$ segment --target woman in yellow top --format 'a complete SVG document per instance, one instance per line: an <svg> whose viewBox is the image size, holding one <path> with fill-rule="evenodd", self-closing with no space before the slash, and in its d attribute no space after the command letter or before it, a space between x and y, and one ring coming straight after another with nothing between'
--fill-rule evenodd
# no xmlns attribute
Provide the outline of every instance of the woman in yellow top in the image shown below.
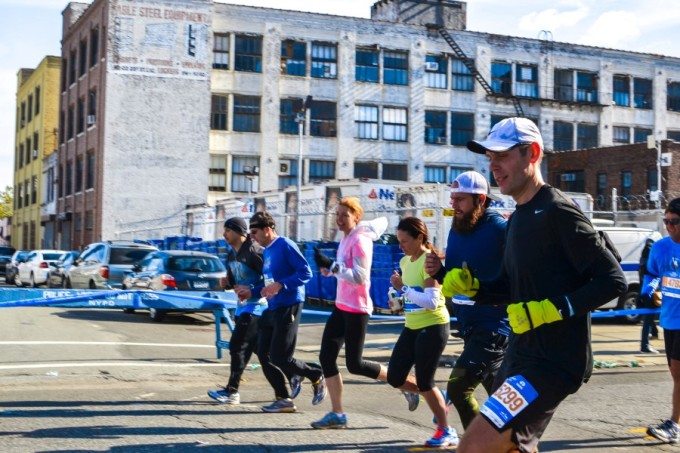
<svg viewBox="0 0 680 453"><path fill-rule="evenodd" d="M434 376L442 353L446 345L449 334L449 315L445 305L445 300L436 281L425 273L424 266L426 255L433 249L428 239L428 230L423 221L415 217L401 219L397 227L397 236L399 244L405 255L400 261L401 275L395 271L391 278L391 285L401 294L405 316L405 326L394 348L388 365L387 382L395 388L403 387L414 364L418 392L423 396L434 415L437 427L433 436L425 442L427 446L436 447L455 446L459 442L456 430L447 424L445 401L441 393L435 386Z"/></svg>

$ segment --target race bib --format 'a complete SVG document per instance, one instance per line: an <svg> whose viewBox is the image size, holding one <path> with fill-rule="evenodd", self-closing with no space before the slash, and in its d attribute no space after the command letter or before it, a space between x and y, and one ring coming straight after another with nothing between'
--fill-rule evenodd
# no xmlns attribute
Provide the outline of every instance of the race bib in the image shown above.
<svg viewBox="0 0 680 453"><path fill-rule="evenodd" d="M534 387L521 375L516 375L508 378L502 384L487 400L480 410L498 429L503 428L531 403L535 400L538 394Z"/></svg>
<svg viewBox="0 0 680 453"><path fill-rule="evenodd" d="M412 302L407 298L403 296L404 312L406 312L411 313L425 311L425 308L421 307L416 304Z"/></svg>
<svg viewBox="0 0 680 453"><path fill-rule="evenodd" d="M266 276L265 275L264 282L264 286L267 286L273 283L274 283L274 279L270 277Z"/></svg>

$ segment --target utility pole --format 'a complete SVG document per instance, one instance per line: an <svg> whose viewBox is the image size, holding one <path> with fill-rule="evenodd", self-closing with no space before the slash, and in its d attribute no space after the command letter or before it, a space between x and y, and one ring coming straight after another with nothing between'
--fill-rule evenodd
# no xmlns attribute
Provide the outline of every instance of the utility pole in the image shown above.
<svg viewBox="0 0 680 453"><path fill-rule="evenodd" d="M297 180L297 191L296 214L296 239L299 243L301 239L301 198L302 172L303 168L302 164L303 134L306 115L306 111L310 108L313 97L309 94L296 114L295 120L298 125L298 134L299 138L298 145L298 157Z"/></svg>
<svg viewBox="0 0 680 453"><path fill-rule="evenodd" d="M656 155L657 185L657 189L654 194L650 192L650 200L655 202L657 209L660 209L662 205L661 194L662 196L662 186L661 163L661 140L655 140L654 135L647 135L647 145L648 149L656 149Z"/></svg>

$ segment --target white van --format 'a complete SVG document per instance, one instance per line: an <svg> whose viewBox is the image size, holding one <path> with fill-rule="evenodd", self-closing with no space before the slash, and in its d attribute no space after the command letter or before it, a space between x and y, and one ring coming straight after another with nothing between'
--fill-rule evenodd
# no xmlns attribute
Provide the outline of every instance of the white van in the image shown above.
<svg viewBox="0 0 680 453"><path fill-rule="evenodd" d="M650 229L606 226L596 224L594 229L606 232L618 251L622 259L621 266L626 278L628 285L627 292L618 299L614 299L603 305L598 309L633 309L637 308L637 301L640 288L640 284L638 272L641 253L648 238L656 241L663 238L658 232ZM639 315L628 315L624 317L631 323L637 323L640 319Z"/></svg>

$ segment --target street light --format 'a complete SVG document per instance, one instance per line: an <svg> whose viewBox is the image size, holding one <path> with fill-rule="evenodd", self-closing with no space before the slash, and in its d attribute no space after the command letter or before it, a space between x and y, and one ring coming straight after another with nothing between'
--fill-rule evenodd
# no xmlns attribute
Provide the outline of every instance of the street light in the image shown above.
<svg viewBox="0 0 680 453"><path fill-rule="evenodd" d="M251 196L253 187L253 181L259 174L259 166L243 166L243 173L249 182L248 187L248 199L252 202Z"/></svg>
<svg viewBox="0 0 680 453"><path fill-rule="evenodd" d="M297 180L297 191L296 214L296 239L299 243L301 239L301 197L302 175L302 152L303 134L306 112L311 105L313 97L308 95L298 111L297 111L295 120L298 126L298 134L299 138L298 145L298 157Z"/></svg>
<svg viewBox="0 0 680 453"><path fill-rule="evenodd" d="M654 135L647 135L647 145L648 149L652 149L656 148L657 156L656 160L657 180L657 189L655 194L650 193L650 199L656 202L657 208L661 208L662 181L661 170L661 140L655 140Z"/></svg>

